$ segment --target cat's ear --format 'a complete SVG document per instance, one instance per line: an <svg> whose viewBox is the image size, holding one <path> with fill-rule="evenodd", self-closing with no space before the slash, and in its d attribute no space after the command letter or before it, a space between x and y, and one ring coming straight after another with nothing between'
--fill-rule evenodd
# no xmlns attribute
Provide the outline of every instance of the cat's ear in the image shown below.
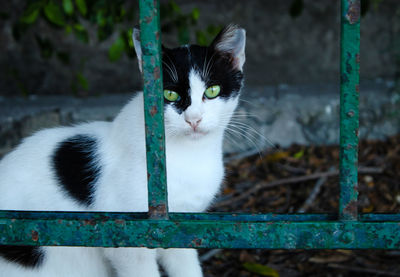
<svg viewBox="0 0 400 277"><path fill-rule="evenodd" d="M241 28L236 25L232 24L223 28L211 44L210 47L212 47L216 50L225 54L228 54L232 59L232 63L235 68L242 71L243 66L245 61L245 51L246 35L246 31L242 28Z"/></svg>
<svg viewBox="0 0 400 277"><path fill-rule="evenodd" d="M137 56L139 67L140 72L142 72L142 52L140 38L140 29L137 27L136 26L133 30L132 37L136 54Z"/></svg>

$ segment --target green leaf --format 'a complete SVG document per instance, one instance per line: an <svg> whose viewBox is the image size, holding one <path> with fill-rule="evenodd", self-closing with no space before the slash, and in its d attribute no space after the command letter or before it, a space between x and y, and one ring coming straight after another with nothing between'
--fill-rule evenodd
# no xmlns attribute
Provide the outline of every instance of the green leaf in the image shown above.
<svg viewBox="0 0 400 277"><path fill-rule="evenodd" d="M76 3L78 9L83 16L85 16L87 13L87 8L86 1L84 0L75 0L75 4Z"/></svg>
<svg viewBox="0 0 400 277"><path fill-rule="evenodd" d="M39 7L35 9L29 9L25 11L23 15L20 19L20 22L27 24L33 24L37 19L40 12L40 8Z"/></svg>
<svg viewBox="0 0 400 277"><path fill-rule="evenodd" d="M81 73L77 73L76 77L77 77L78 82L83 89L87 91L89 88L89 83L86 77Z"/></svg>
<svg viewBox="0 0 400 277"><path fill-rule="evenodd" d="M202 46L206 46L210 43L208 43L208 39L205 33L206 32L200 31L202 30L197 30L196 33L196 40L198 45Z"/></svg>
<svg viewBox="0 0 400 277"><path fill-rule="evenodd" d="M187 27L187 25L183 25L178 28L178 39L180 44L188 44L190 39L190 35L189 30Z"/></svg>
<svg viewBox="0 0 400 277"><path fill-rule="evenodd" d="M74 12L74 6L72 0L63 0L63 7L64 11L66 14L71 16Z"/></svg>
<svg viewBox="0 0 400 277"><path fill-rule="evenodd" d="M82 41L82 42L87 43L89 42L89 36L87 31L82 25L78 23L73 25L73 29L74 31L75 37Z"/></svg>
<svg viewBox="0 0 400 277"><path fill-rule="evenodd" d="M175 1L171 0L169 3L169 4L171 8L175 13L179 14L181 13L181 9L180 8L176 3Z"/></svg>
<svg viewBox="0 0 400 277"><path fill-rule="evenodd" d="M70 34L73 30L73 29L70 25L66 25L68 26L65 26L65 30L66 34Z"/></svg>
<svg viewBox="0 0 400 277"><path fill-rule="evenodd" d="M84 25L82 25L79 23L75 24L73 26L75 30L80 31L84 31L85 30L83 26Z"/></svg>
<svg viewBox="0 0 400 277"><path fill-rule="evenodd" d="M196 23L198 19L199 19L200 15L200 10L198 8L194 8L192 11L192 15L191 13L192 18Z"/></svg>
<svg viewBox="0 0 400 277"><path fill-rule="evenodd" d="M105 12L102 10L98 10L96 14L96 18L97 24L101 27L105 26L107 22L106 19L105 15L104 17Z"/></svg>
<svg viewBox="0 0 400 277"><path fill-rule="evenodd" d="M305 152L303 151L305 150L302 150L300 151L296 153L295 153L293 157L297 159L299 159L303 157Z"/></svg>
<svg viewBox="0 0 400 277"><path fill-rule="evenodd" d="M251 263L247 262L243 264L243 266L247 271L258 274L264 276L279 277L279 273L275 270L267 266L261 264L255 263Z"/></svg>
<svg viewBox="0 0 400 277"><path fill-rule="evenodd" d="M125 50L125 45L123 37L120 36L111 46L108 53L110 62L114 62L120 59L122 55L122 54Z"/></svg>
<svg viewBox="0 0 400 277"><path fill-rule="evenodd" d="M44 12L46 16L47 19L54 24L58 26L64 26L65 24L65 20L64 15L60 7L52 1L49 1L44 8Z"/></svg>

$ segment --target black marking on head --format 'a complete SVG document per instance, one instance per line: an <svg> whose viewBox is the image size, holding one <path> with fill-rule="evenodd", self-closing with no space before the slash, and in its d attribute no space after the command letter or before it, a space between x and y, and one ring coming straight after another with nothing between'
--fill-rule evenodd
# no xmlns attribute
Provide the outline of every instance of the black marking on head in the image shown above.
<svg viewBox="0 0 400 277"><path fill-rule="evenodd" d="M68 194L83 204L88 205L92 204L93 184L97 179L100 171L99 167L96 163L96 152L97 148L95 139L85 135L77 135L62 142L57 149L53 157L54 169L60 185L68 192Z"/></svg>
<svg viewBox="0 0 400 277"><path fill-rule="evenodd" d="M196 45L189 46L184 46L172 49L163 48L163 81L164 89L168 89L176 92L181 96L178 101L172 102L165 100L166 105L172 105L179 114L187 109L191 103L190 93L189 74L192 69L197 71L208 88L213 85L221 85L221 91L219 97L226 99L238 96L240 90L243 82L243 73L232 65L232 58L227 53L223 53L215 49L213 45L209 47L204 47Z"/></svg>
<svg viewBox="0 0 400 277"><path fill-rule="evenodd" d="M14 262L25 267L36 268L40 266L43 262L45 255L41 248L36 246L14 246L2 245L0 248L0 256L10 262Z"/></svg>

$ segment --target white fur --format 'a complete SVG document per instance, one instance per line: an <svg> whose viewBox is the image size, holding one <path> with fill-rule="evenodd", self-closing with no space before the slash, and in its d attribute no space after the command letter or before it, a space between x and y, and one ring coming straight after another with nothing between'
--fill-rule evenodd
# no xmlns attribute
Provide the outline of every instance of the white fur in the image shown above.
<svg viewBox="0 0 400 277"><path fill-rule="evenodd" d="M55 128L41 131L28 138L12 152L0 161L0 209L5 210L97 211L143 212L148 210L143 94L139 92L122 110L112 123L102 122L87 123L72 127ZM169 104L164 111L166 136L166 157L169 212L202 212L209 206L218 191L223 178L222 145L224 131L238 103L237 97L230 99L215 98L210 100L203 97L206 86L200 76L205 73L193 69L189 74L191 104L181 115ZM201 277L202 273L196 250L191 249L101 248L67 247L43 247L45 258L42 265L35 269L28 269L6 260L0 257L0 277L108 277L112 276L125 277L159 277L158 261L170 277ZM82 205L65 192L58 183L52 164L52 156L59 143L76 135L87 135L97 140L97 152L96 159L101 171L95 185L93 204L89 207ZM230 51L238 61L235 65L241 70L244 60L245 31L232 25L228 29L223 38L216 46L221 51ZM139 30L134 29L133 38L140 69L142 69L142 55Z"/></svg>
<svg viewBox="0 0 400 277"><path fill-rule="evenodd" d="M148 211L147 191L143 101L143 96L140 92L124 108L112 123L100 122L89 123L76 126L43 130L28 138L0 162L0 209L88 211L122 211L137 212ZM189 73L192 102L191 106L180 115L169 105L165 111L167 174L169 210L173 212L201 212L207 208L218 191L223 177L222 149L223 133L227 122L235 108L238 100L202 99L205 86L196 70ZM103 277L110 276L113 267L119 277L154 277L159 276L157 258L171 277L202 277L200 265L195 250L187 249L154 250L139 248L108 249L92 248L45 247L45 261L37 270L25 269L0 258L0 277L24 276L29 277ZM96 185L93 205L89 208L78 203L61 188L51 167L51 157L58 143L77 134L86 134L96 138L98 142L98 158L102 171ZM200 118L201 121L195 131L186 121Z"/></svg>
<svg viewBox="0 0 400 277"><path fill-rule="evenodd" d="M242 70L243 66L245 62L245 52L246 36L246 32L243 28L238 28L237 26L232 24L227 26L220 41L216 44L216 48L220 51L229 53L233 57L234 65L237 69Z"/></svg>

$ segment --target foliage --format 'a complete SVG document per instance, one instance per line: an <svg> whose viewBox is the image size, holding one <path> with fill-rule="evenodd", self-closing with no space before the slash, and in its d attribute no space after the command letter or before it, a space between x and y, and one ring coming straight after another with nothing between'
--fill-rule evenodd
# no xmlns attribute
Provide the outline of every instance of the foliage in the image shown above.
<svg viewBox="0 0 400 277"><path fill-rule="evenodd" d="M258 275L262 276L279 277L279 273L275 270L265 265L260 264L256 263L245 262L243 265L243 266L247 271L258 274Z"/></svg>
<svg viewBox="0 0 400 277"><path fill-rule="evenodd" d="M40 50L41 57L46 60L54 56L64 65L68 67L72 53L56 49L56 44L48 37L37 32L35 28L38 21L42 20L49 26L60 31L67 36L72 34L80 41L85 44L93 43L89 30L95 30L96 34L95 42L100 43L113 37L114 41L108 49L108 57L111 62L118 61L124 54L131 58L135 57L131 36L133 22L138 23L138 1L118 0L27 0L22 15L13 26L13 36L18 41L29 28L35 29L35 40ZM177 31L177 37L180 44L187 44L190 40L190 29L196 26L200 15L199 8L194 8L188 13L184 13L174 1L170 1L161 5L161 20L163 33ZM197 43L201 45L208 44L213 36L220 30L220 26L211 25L205 30L195 30ZM89 84L83 73L83 65L80 71L75 73L75 81L72 85L73 90L89 90ZM81 61L82 65L86 61Z"/></svg>

